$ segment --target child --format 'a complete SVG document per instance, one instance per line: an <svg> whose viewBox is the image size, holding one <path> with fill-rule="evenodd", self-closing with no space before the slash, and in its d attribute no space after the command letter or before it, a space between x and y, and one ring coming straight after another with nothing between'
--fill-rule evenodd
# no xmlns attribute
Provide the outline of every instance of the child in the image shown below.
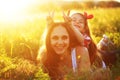
<svg viewBox="0 0 120 80"><path fill-rule="evenodd" d="M80 13L75 13L70 16L70 17L63 14L64 19L68 21L69 22L71 22L71 26L72 25L78 29L80 31L78 32L82 34L82 36L78 36L84 39L83 43L84 42L83 46L84 44L85 48L86 46L89 52L89 54L91 65L93 65L100 68L101 67L106 67L102 65L104 64L103 63L101 58L99 54L98 55L97 47L92 38L90 34L90 30L89 29L87 20L90 19L94 18L93 17L93 15L89 15L85 12L84 14ZM74 30L74 31L76 34L78 33Z"/></svg>

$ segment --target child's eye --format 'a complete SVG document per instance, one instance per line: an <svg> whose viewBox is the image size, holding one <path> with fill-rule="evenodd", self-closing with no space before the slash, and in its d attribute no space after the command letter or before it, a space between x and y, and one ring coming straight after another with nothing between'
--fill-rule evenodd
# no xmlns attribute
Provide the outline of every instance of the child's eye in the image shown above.
<svg viewBox="0 0 120 80"><path fill-rule="evenodd" d="M71 20L74 22L75 22L75 20Z"/></svg>
<svg viewBox="0 0 120 80"><path fill-rule="evenodd" d="M84 21L80 20L79 19L79 23L84 23Z"/></svg>
<svg viewBox="0 0 120 80"><path fill-rule="evenodd" d="M63 36L62 39L63 40L69 39L68 38L67 36Z"/></svg>
<svg viewBox="0 0 120 80"><path fill-rule="evenodd" d="M79 23L83 23L85 22L81 22Z"/></svg>
<svg viewBox="0 0 120 80"><path fill-rule="evenodd" d="M76 19L72 19L72 21L76 21Z"/></svg>
<svg viewBox="0 0 120 80"><path fill-rule="evenodd" d="M85 23L81 20L77 21L80 23Z"/></svg>
<svg viewBox="0 0 120 80"><path fill-rule="evenodd" d="M52 39L54 40L58 40L58 37L57 36L53 36Z"/></svg>

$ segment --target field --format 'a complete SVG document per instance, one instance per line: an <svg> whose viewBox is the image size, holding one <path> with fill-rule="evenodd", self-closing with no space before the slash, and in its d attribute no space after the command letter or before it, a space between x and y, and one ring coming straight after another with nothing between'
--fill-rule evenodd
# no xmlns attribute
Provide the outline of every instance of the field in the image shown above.
<svg viewBox="0 0 120 80"><path fill-rule="evenodd" d="M48 78L47 74L44 74L41 69L35 69L39 67L36 66L36 58L39 48L42 43L40 42L42 38L41 37L46 27L46 17L48 14L48 12L39 12L38 14L32 15L26 18L19 21L10 21L8 22L0 21L0 80L8 79L12 80L13 76L15 79L18 79L15 77L22 77L24 78L20 80L30 80L36 77L36 79L34 80L49 80L49 76ZM107 9L99 8L94 8L96 9L82 10L75 10L82 13L85 11L89 13L87 14L93 14L94 16L94 18L90 20L88 20L89 24L89 27L91 31L92 36L96 44L97 44L102 37L103 34L106 34L114 42L115 46L116 49L120 49L120 43L119 45L120 39L120 8L105 8ZM115 78L120 77L120 60L118 55L118 59L116 65L113 66L111 70L113 80L115 80ZM62 12L57 10L56 12L55 10L54 18L57 22L59 20L63 21L62 16ZM12 75L14 74L17 76L14 76ZM67 11L64 12L67 13ZM25 60L30 60L28 61Z"/></svg>

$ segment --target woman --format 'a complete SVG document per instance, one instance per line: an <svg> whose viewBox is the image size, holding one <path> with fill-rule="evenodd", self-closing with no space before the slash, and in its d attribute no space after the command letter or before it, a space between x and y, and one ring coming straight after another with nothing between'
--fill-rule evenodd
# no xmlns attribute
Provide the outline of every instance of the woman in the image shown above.
<svg viewBox="0 0 120 80"><path fill-rule="evenodd" d="M81 45L80 41L79 40L75 35L73 32L73 31L70 27L70 26L71 25L66 22L53 22L53 20L49 21L48 19L49 26L48 24L48 31L46 37L46 44L45 42L46 47L46 51L43 55L41 59L41 61L44 67L43 66L44 70L44 71L48 73L51 79L52 80L64 80L65 76L71 72L71 73L75 73L82 74L82 73L90 70L90 64L88 52L86 48L85 47L79 46L79 50L76 50L76 54L74 54L74 47L79 44L80 45ZM79 53L77 52L82 51ZM82 57L83 56L85 57Z"/></svg>

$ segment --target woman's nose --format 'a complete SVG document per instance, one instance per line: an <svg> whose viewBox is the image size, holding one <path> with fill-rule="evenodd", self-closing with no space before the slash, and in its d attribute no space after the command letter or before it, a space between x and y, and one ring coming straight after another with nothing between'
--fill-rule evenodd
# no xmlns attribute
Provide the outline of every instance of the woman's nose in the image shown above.
<svg viewBox="0 0 120 80"><path fill-rule="evenodd" d="M58 42L58 44L63 44L63 40L61 39L59 39Z"/></svg>

